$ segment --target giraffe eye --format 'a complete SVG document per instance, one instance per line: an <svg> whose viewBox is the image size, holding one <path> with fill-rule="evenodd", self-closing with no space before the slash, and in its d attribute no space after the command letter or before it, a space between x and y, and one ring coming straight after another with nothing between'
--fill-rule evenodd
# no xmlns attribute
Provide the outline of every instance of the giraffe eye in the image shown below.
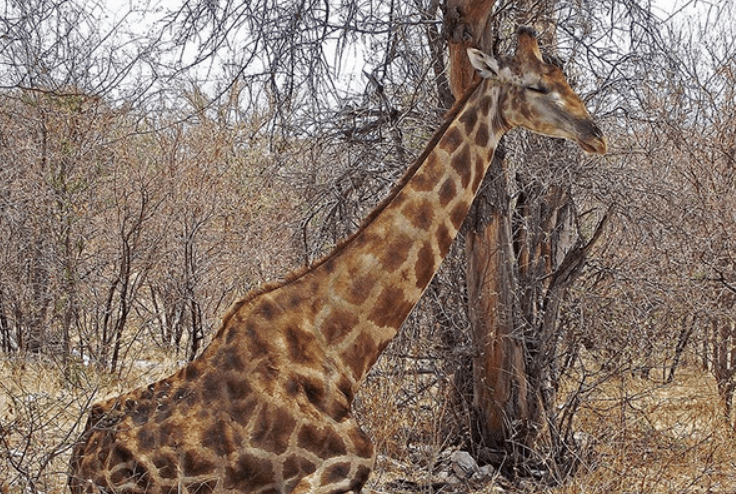
<svg viewBox="0 0 736 494"><path fill-rule="evenodd" d="M533 92L541 94L547 94L551 91L546 87L541 85L536 85L538 86L528 86L525 88Z"/></svg>

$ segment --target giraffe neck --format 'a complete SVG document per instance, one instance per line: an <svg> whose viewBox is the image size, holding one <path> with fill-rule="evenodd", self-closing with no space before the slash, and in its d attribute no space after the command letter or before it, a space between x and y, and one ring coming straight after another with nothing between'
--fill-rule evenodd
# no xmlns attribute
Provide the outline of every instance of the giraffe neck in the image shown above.
<svg viewBox="0 0 736 494"><path fill-rule="evenodd" d="M447 253L463 222L489 165L499 139L508 128L496 115L501 89L484 80L458 108L454 117L435 137L422 157L384 204L377 209L359 232L306 276L316 278L324 289L325 304L315 313L314 327L320 328L329 356L343 363L355 390L388 343L395 335L427 287Z"/></svg>
<svg viewBox="0 0 736 494"><path fill-rule="evenodd" d="M282 284L266 288L237 302L225 317L220 331L198 361L212 361L204 366L218 367L221 360L241 361L235 354L246 356L245 372L266 385L273 382L275 370L289 368L294 375L285 377L287 384L303 378L334 382L345 396L347 406L368 371L397 332L425 290L446 255L464 220L493 156L498 141L508 127L497 113L503 90L491 81L484 80L452 110L445 124L433 138L423 154L385 201L373 211L359 231L313 267Z"/></svg>

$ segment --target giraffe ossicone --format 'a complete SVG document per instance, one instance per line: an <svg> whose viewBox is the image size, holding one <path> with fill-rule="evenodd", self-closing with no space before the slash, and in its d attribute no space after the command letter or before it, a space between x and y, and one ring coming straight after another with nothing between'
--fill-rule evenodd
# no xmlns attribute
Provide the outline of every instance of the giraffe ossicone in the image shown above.
<svg viewBox="0 0 736 494"><path fill-rule="evenodd" d="M502 134L516 126L542 134L570 139L589 152L606 153L605 138L558 68L543 62L533 31L520 27L515 56L505 64L473 51L469 56L483 78L452 110L425 150L383 203L376 208L359 230L318 263L280 283L255 291L236 303L224 318L221 328L201 356L166 379L92 406L84 433L72 452L69 484L73 494L92 493L160 494L241 492L246 493L358 493L371 474L374 452L372 443L353 418L350 406L358 386L417 302L446 255L468 211Z"/></svg>

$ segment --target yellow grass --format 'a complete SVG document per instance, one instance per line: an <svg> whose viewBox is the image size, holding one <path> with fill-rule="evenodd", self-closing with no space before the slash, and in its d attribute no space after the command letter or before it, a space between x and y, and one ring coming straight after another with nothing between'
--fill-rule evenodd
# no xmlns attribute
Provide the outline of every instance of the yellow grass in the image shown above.
<svg viewBox="0 0 736 494"><path fill-rule="evenodd" d="M717 393L715 382L711 375L693 368L681 368L672 384L656 384L651 381L628 377L601 386L596 399L587 405L579 416L578 429L586 431L595 438L595 453L582 470L564 486L550 491L557 494L588 493L736 493L736 436L733 428L725 418L723 405Z"/></svg>
<svg viewBox="0 0 736 494"><path fill-rule="evenodd" d="M625 375L601 385L578 413L576 429L592 437L593 451L584 458L582 468L562 485L555 487L541 485L534 482L467 484L444 487L440 492L501 492L501 484L506 492L544 492L557 494L680 493L736 493L736 434L725 418L713 378L707 373L693 367L679 370L673 383L666 385ZM53 494L65 492L66 468L70 448L83 421L83 410L91 402L167 375L180 364L173 359L149 369L132 366L123 373L123 380L78 364L67 367L47 359L6 359L0 362L0 493L7 494L38 492ZM453 418L445 405L447 382L440 382L422 391L424 381L411 374L391 373L397 366L383 366L384 373L372 377L359 395L357 405L361 421L374 439L380 454L370 486L381 492L438 492L442 461L447 462L447 449L462 426L452 423ZM416 399L407 401L406 386L413 386L418 392Z"/></svg>
<svg viewBox="0 0 736 494"><path fill-rule="evenodd" d="M113 394L118 394L135 386L156 380L168 374L176 366L176 362L160 363L152 367L136 365L125 368L120 377L98 372L91 366L85 366L78 362L64 364L42 356L30 358L10 358L0 359L0 493L5 494L36 492L50 494L61 493L65 490L67 466L70 450L86 420L85 411L91 404Z"/></svg>

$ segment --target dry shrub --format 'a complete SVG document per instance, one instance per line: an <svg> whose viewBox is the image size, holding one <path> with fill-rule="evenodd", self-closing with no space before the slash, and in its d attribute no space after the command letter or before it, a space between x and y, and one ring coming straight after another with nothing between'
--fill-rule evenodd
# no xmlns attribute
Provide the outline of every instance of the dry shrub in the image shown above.
<svg viewBox="0 0 736 494"><path fill-rule="evenodd" d="M526 480L509 489L516 492L589 493L662 493L733 492L736 487L736 434L725 419L716 384L711 375L692 366L682 367L671 384L663 384L621 373L597 386L581 405L574 427L590 446L582 453L580 470L556 488ZM452 394L452 377L443 359L427 357L437 348L437 338L426 327L410 326L405 336L389 348L363 386L356 401L356 414L376 445L379 457L371 483L380 492L491 492L495 484L456 487L452 489L438 482L438 474L448 469L448 451L457 450L462 421L449 405ZM161 353L151 356L161 363L152 368L133 363L118 377L96 372L93 367L44 359L6 359L0 363L0 485L5 493L63 493L65 486L69 450L84 419L84 412L91 402L158 379L172 372L180 363ZM406 352L410 342L422 341L421 352ZM567 382L568 390L576 383Z"/></svg>
<svg viewBox="0 0 736 494"><path fill-rule="evenodd" d="M379 492L494 492L504 488L506 492L593 493L664 493L733 492L736 487L736 433L725 417L723 404L712 376L692 362L681 367L671 383L641 378L627 370L611 374L582 396L573 427L580 464L574 473L558 480L559 485L527 477L505 482L497 478L479 483L467 481L452 485L444 483L453 468L448 460L451 453L463 447L457 432L463 430L465 418L452 409L452 377L447 368L402 352L400 343L390 347L369 376L358 396L356 409L361 422L377 446L378 460L370 485ZM570 376L561 386L559 397L561 401L578 391L576 379ZM418 348L428 349L426 341L419 343L409 335Z"/></svg>
<svg viewBox="0 0 736 494"><path fill-rule="evenodd" d="M716 385L712 376L692 366L682 368L671 384L660 384L623 373L597 387L591 399L582 406L577 421L577 429L589 435L592 446L589 456L585 457L579 473L564 485L550 492L559 493L614 493L733 492L736 487L736 465L733 453L736 447L736 437L733 429L724 418L722 402L719 398Z"/></svg>
<svg viewBox="0 0 736 494"><path fill-rule="evenodd" d="M116 374L98 371L95 365L85 365L80 361L61 361L42 355L0 359L0 491L4 494L65 493L69 456L71 449L86 421L86 414L91 404L108 397L160 379L170 374L183 363L162 352L149 349L146 355L150 360L139 359L128 363Z"/></svg>
<svg viewBox="0 0 736 494"><path fill-rule="evenodd" d="M104 384L86 373L84 368L60 365L49 359L40 357L32 359L26 358L0 360L0 490L4 493L15 493L62 492L64 488L69 450L75 439L82 413L89 405Z"/></svg>

